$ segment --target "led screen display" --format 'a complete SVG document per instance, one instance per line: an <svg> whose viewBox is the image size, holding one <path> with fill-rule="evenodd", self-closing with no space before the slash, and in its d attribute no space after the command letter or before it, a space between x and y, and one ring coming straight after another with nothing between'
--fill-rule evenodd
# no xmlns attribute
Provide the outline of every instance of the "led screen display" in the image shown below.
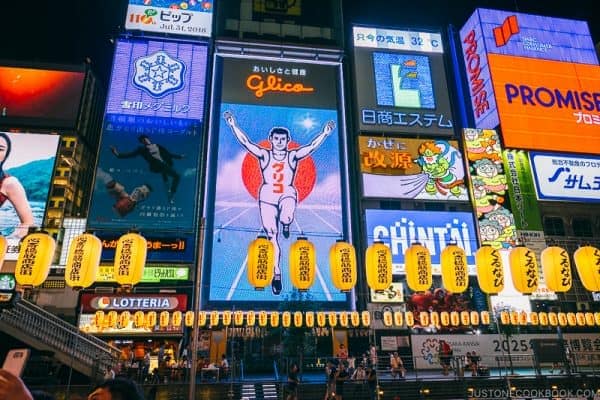
<svg viewBox="0 0 600 400"><path fill-rule="evenodd" d="M456 141L417 139L408 139L380 136L359 136L360 167L362 173L363 195L367 197L399 198L431 200L468 200L467 190L465 186L465 170L463 160Z"/></svg>
<svg viewBox="0 0 600 400"><path fill-rule="evenodd" d="M441 35L437 33L413 32L374 28L354 27L353 32L355 77L358 106L359 127L361 131L368 131L449 135L453 134L453 126L443 59L443 48Z"/></svg>
<svg viewBox="0 0 600 400"><path fill-rule="evenodd" d="M85 72L80 72L11 67L0 67L0 122L4 125L44 125L50 127L74 127L77 119L85 76Z"/></svg>
<svg viewBox="0 0 600 400"><path fill-rule="evenodd" d="M209 220L206 263L208 286L204 300L211 303L232 302L263 304L267 307L275 307L292 293L289 271L289 249L299 235L306 235L314 245L317 257L316 280L308 293L312 300L342 304L347 297L333 287L329 273L328 251L335 239L345 235L344 217L347 211L343 205L345 178L342 167L342 145L345 131L338 107L340 103L339 66L288 60L271 60L221 57L216 58L217 81L215 92L213 129L211 135L213 154L211 180L206 190L213 195L207 200ZM247 254L249 244L261 233L269 236L276 250L275 272L265 291L255 291L247 279Z"/></svg>
<svg viewBox="0 0 600 400"><path fill-rule="evenodd" d="M450 242L454 242L466 252L470 275L475 273L474 253L477 249L477 237L475 229L473 214L465 212L447 212L365 209L367 240L369 245L377 240L383 241L392 251L393 274L405 274L404 255L409 246L417 242L428 248L432 258L433 274L440 274L440 253Z"/></svg>
<svg viewBox="0 0 600 400"><path fill-rule="evenodd" d="M170 0L129 0L125 25L126 30L137 30L170 34L193 36L210 37L212 32L213 0L206 0L200 1L192 0L188 0L177 2Z"/></svg>
<svg viewBox="0 0 600 400"><path fill-rule="evenodd" d="M0 132L0 233L7 238L8 245L6 260L16 260L18 256L20 239L27 234L29 227L42 226L46 208L49 188L51 183L60 136L56 135L32 134L21 134Z"/></svg>

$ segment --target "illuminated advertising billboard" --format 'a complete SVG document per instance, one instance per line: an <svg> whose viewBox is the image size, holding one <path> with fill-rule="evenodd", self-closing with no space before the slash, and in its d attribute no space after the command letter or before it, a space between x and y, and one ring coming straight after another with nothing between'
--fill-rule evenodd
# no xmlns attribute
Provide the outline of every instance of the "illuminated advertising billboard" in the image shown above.
<svg viewBox="0 0 600 400"><path fill-rule="evenodd" d="M0 66L0 123L7 126L16 125L29 125L53 127L71 128L75 126L79 110L85 76L84 72L11 67Z"/></svg>
<svg viewBox="0 0 600 400"><path fill-rule="evenodd" d="M379 136L359 136L360 163L363 186L363 196L369 197L398 198L432 200L469 200L465 184L465 171L462 157L456 141L417 139L408 139Z"/></svg>
<svg viewBox="0 0 600 400"><path fill-rule="evenodd" d="M502 130L502 136L506 147L525 149L583 153L588 153L600 149L600 74L600 66L489 54L488 57Z"/></svg>
<svg viewBox="0 0 600 400"><path fill-rule="evenodd" d="M354 26L353 31L355 79L359 129L365 131L453 135L453 125L443 58L443 47L441 35L437 33L430 33L359 27Z"/></svg>
<svg viewBox="0 0 600 400"><path fill-rule="evenodd" d="M192 234L187 235L179 230L163 234L155 233L160 228L152 229L152 234L144 234L144 237L147 241L147 262L192 262L194 255L194 239ZM95 234L101 239L103 248L101 256L101 261L113 261L117 244L119 237L124 233L113 233L109 231L99 231Z"/></svg>
<svg viewBox="0 0 600 400"><path fill-rule="evenodd" d="M16 260L19 252L19 242L27 233L29 227L42 225L46 208L49 188L51 183L60 136L56 135L13 133L0 132L0 234L6 237L8 244L6 260Z"/></svg>
<svg viewBox="0 0 600 400"><path fill-rule="evenodd" d="M170 0L129 0L125 25L125 29L130 30L136 30L169 34L210 37L212 32L213 0L186 0L179 2L174 2Z"/></svg>
<svg viewBox="0 0 600 400"><path fill-rule="evenodd" d="M189 280L189 266L171 265L160 265L154 264L145 266L140 283L159 283L162 281L168 281ZM116 282L114 274L114 264L108 265L100 265L98 273L95 282Z"/></svg>
<svg viewBox="0 0 600 400"><path fill-rule="evenodd" d="M206 81L207 45L200 43L190 43L135 39L119 39L116 46L110 88L107 102L106 113L131 116L123 121L112 120L113 124L121 122L131 125L148 123L148 117L154 117L152 123L157 124L160 119L167 119L168 122L160 121L167 128L174 128L190 123L190 120L203 120L204 97Z"/></svg>
<svg viewBox="0 0 600 400"><path fill-rule="evenodd" d="M210 180L207 184L206 212L208 216L206 263L204 302L229 306L233 302L274 307L290 295L293 289L289 274L290 247L298 236L306 235L314 245L316 252L317 278L308 293L313 301L325 301L332 307L345 305L347 296L334 288L329 275L329 249L336 239L346 235L347 208L344 204L346 177L343 161L345 144L344 118L337 107L343 103L340 83L340 63L327 64L295 60L240 58L217 55L215 62L215 94L211 139ZM255 291L247 279L247 261L248 246L260 234L268 235L274 245L276 262L273 276L268 278L271 282L264 291Z"/></svg>
<svg viewBox="0 0 600 400"><path fill-rule="evenodd" d="M432 258L433 273L440 275L440 253L452 241L465 250L469 267L469 274L475 274L475 268L474 253L478 248L473 215L467 212L447 212L365 209L367 238L370 246L375 240L383 241L392 251L393 274L405 274L404 255L408 247L417 242L428 248Z"/></svg>
<svg viewBox="0 0 600 400"><path fill-rule="evenodd" d="M492 81L488 59L488 55L495 54L588 64L597 64L598 60L592 39L586 22L531 15L505 11L482 9L476 9L472 15L460 31L462 51L474 119L476 128L493 129L500 123Z"/></svg>
<svg viewBox="0 0 600 400"><path fill-rule="evenodd" d="M473 203L477 215L480 238L483 244L490 245L496 249L509 248L516 245L516 229L513 215L509 204L507 175L503 168L501 143L496 131L492 130L472 129L468 128L463 130L464 140L464 148L469 165L469 171Z"/></svg>
<svg viewBox="0 0 600 400"><path fill-rule="evenodd" d="M541 200L551 200L585 202L600 202L600 156L581 156L552 153L530 152L531 164L537 192L537 197Z"/></svg>

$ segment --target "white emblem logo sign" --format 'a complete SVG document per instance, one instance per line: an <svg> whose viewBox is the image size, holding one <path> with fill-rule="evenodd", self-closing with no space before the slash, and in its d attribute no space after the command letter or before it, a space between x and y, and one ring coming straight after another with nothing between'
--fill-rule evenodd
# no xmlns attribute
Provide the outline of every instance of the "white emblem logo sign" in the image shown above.
<svg viewBox="0 0 600 400"><path fill-rule="evenodd" d="M179 60L171 57L163 51L159 51L147 56L138 58L134 63L135 69L133 80L133 84L140 89L144 90L152 96L158 98L166 96L166 95L180 90L184 87L183 78L185 70L185 64Z"/></svg>

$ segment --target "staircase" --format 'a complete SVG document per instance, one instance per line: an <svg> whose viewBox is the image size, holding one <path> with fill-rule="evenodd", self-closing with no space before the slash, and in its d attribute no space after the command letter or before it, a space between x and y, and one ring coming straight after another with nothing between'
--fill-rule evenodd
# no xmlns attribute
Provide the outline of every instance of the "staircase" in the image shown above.
<svg viewBox="0 0 600 400"><path fill-rule="evenodd" d="M244 400L259 400L278 399L277 385L274 383L253 383L251 384L243 384L241 390L241 398Z"/></svg>
<svg viewBox="0 0 600 400"><path fill-rule="evenodd" d="M23 299L18 299L15 303L14 307L6 309L0 311L0 330L10 335L36 349L53 352L56 359L62 363L94 379L101 378L104 372L108 366L114 367L118 360L120 353L118 349L110 346L100 339L90 335L80 332L78 328L37 306Z"/></svg>

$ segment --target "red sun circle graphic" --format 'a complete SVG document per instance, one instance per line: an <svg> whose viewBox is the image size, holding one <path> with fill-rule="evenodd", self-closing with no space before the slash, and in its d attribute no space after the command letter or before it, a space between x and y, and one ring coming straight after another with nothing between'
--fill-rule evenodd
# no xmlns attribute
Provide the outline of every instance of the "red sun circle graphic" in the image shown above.
<svg viewBox="0 0 600 400"><path fill-rule="evenodd" d="M313 189L316 181L316 170L314 162L310 155L298 162L295 176L293 184L297 191L298 195L298 202L301 202L309 196ZM247 191L253 198L258 199L259 189L263 182L262 174L258 159L249 153L243 158L241 169L243 183ZM263 140L258 145L263 148L271 150L271 143L267 140ZM291 141L288 145L288 150L294 149L301 146L297 143Z"/></svg>

